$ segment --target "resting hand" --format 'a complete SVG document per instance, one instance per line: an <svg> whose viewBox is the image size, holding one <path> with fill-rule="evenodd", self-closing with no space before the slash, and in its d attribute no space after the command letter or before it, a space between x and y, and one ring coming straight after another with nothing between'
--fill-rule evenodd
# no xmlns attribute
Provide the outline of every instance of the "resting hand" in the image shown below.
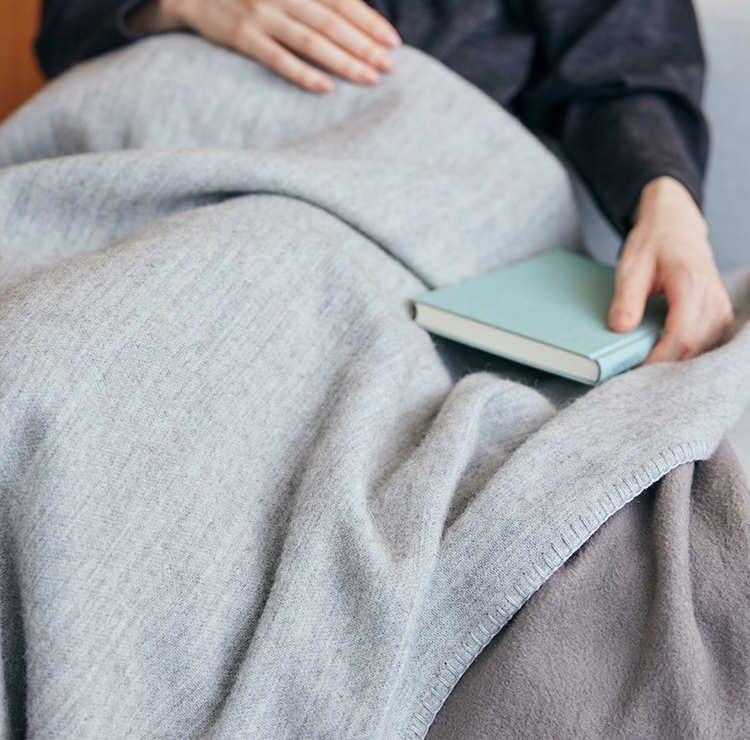
<svg viewBox="0 0 750 740"><path fill-rule="evenodd" d="M665 293L668 305L664 334L647 358L646 363L692 358L716 344L734 318L729 297L720 279L707 236L707 227L703 216L686 188L674 178L660 177L645 185L640 198L635 224L627 236L616 272L616 289L609 315L609 328L615 331L627 331L636 327L642 318L648 295Z"/></svg>
<svg viewBox="0 0 750 740"><path fill-rule="evenodd" d="M304 88L316 92L326 92L334 88L331 77L303 61L298 55L302 55L346 79L365 84L376 84L380 72L390 72L395 65L385 49L400 46L400 38L389 22L360 0L153 0L128 18L128 25L137 32L148 33L189 28L207 38L253 58Z"/></svg>

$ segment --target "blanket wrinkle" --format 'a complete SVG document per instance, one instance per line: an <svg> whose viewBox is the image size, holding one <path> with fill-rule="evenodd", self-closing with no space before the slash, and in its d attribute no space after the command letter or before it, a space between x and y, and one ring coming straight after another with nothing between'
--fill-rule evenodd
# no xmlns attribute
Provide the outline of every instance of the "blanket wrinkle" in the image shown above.
<svg viewBox="0 0 750 740"><path fill-rule="evenodd" d="M27 738L404 738L422 737L460 676L522 605L616 512L675 467L710 456L750 398L750 327L739 328L731 342L693 362L644 367L618 377L558 410L531 384L537 372L454 374L464 364L458 349L434 341L412 321L408 302L427 285L445 284L551 248L580 249L578 225L569 186L558 160L505 112L436 62L411 49L398 50L399 71L371 90L343 83L325 100L292 88L252 62L191 36L152 38L85 65L61 78L3 125L0 222L3 238L1 491L2 546L12 557L0 563L3 664L24 687L5 689L3 736L19 736L9 718L25 717Z"/></svg>
<svg viewBox="0 0 750 740"><path fill-rule="evenodd" d="M484 255L478 249L474 260L455 262L451 275L439 270L433 259L427 260L420 245L429 242L451 254L463 253L467 240L475 241L482 232L494 231L498 240L508 241L507 250L519 249L513 242L521 225L524 238L535 252L552 246L580 249L578 229L570 226L573 200L563 199L556 209L537 220L517 224L510 208L498 207L477 221L475 198L471 196L451 224L439 217L455 192L473 193L456 174L409 163L353 160L340 161L334 156L297 158L292 152L276 153L271 161L267 155L253 151L153 151L144 163L143 153L125 152L115 155L80 155L44 163L43 188L47 191L48 219L70 222L66 232L50 231L37 219L17 217L6 226L8 242L4 288L72 257L121 242L128 235L166 216L246 194L281 195L300 199L333 214L372 240L380 244L431 287L467 276L483 262L495 268L504 250L486 242ZM24 188L41 179L38 162L8 168L3 177L3 197L11 209L24 214L23 204L31 195ZM70 178L76 178L81 164L89 168L91 156L99 160L88 177L106 177L99 188L91 187L92 199L72 214L67 189ZM549 178L548 190L566 185L562 171ZM13 247L16 240L34 247L17 252ZM413 194L403 193L404 183L413 183ZM509 252L504 261L522 256L523 252ZM487 200L487 195L475 189L476 199ZM121 211L129 201L128 217L124 219ZM163 181L165 193L152 184ZM338 183L347 182L349 187L343 192ZM77 236L73 243L69 237L70 231ZM530 194L518 192L519 199Z"/></svg>
<svg viewBox="0 0 750 740"><path fill-rule="evenodd" d="M23 256L6 247L6 282L14 272L23 278L67 259L76 245L88 251L112 242L164 216L237 192L280 193L312 202L352 224L406 264L429 285L445 284L552 247L580 249L580 235L571 191L564 168L515 119L432 60L412 49L403 70L363 96L357 86L342 81L333 98L311 95L268 76L227 51L214 48L207 54L202 40L179 36L142 41L136 53L129 49L89 63L50 85L36 100L37 112L26 107L4 124L0 155L8 181L3 200L31 197L23 184L33 181L47 190L50 220L69 224L75 240L35 219L22 219L23 208L5 229L23 234ZM87 175L104 179L75 214L68 206L68 183L85 161ZM24 173L24 167L45 168L44 178ZM174 77L174 55L181 57L179 81ZM490 116L466 114L480 109L493 111ZM531 219L529 205L544 202ZM530 180L525 174L531 170L543 175ZM434 94L440 88L461 93ZM383 119L382 107L392 111ZM224 69L218 82L216 68Z"/></svg>

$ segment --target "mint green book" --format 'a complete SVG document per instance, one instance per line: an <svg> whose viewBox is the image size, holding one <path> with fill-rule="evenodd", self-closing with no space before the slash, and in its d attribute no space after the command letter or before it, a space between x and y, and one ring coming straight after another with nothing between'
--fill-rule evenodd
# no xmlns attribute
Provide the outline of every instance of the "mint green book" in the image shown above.
<svg viewBox="0 0 750 740"><path fill-rule="evenodd" d="M625 333L612 332L607 327L607 317L614 290L614 270L582 256L562 251L554 251L454 285L428 292L415 298L415 320L428 331L501 356L584 383L597 384L642 362L661 335L667 304L663 297L649 299L644 319L636 329Z"/></svg>

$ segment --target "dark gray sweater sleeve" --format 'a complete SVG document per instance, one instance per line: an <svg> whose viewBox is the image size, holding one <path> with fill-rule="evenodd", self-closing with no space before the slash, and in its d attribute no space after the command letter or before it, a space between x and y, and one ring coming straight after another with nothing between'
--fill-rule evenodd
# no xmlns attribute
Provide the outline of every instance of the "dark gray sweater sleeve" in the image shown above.
<svg viewBox="0 0 750 740"><path fill-rule="evenodd" d="M564 151L582 175L610 220L625 234L631 224L631 216L643 186L653 178L668 174L682 182L700 206L709 137L700 105L704 71L704 63L694 11L689 0L525 0L538 41L537 54L532 74L516 102L517 112L530 127L559 137Z"/></svg>
<svg viewBox="0 0 750 740"><path fill-rule="evenodd" d="M367 0L394 23L405 41L432 54L520 117L534 131L557 138L609 219L624 234L631 226L631 217L644 184L656 177L670 174L684 184L700 206L708 143L706 125L700 107L704 65L695 15L690 0Z"/></svg>
<svg viewBox="0 0 750 740"><path fill-rule="evenodd" d="M124 24L124 16L148 0L43 0L42 22L36 44L37 55L42 69L49 79L57 76L75 64L127 44L138 38L137 34L130 32Z"/></svg>

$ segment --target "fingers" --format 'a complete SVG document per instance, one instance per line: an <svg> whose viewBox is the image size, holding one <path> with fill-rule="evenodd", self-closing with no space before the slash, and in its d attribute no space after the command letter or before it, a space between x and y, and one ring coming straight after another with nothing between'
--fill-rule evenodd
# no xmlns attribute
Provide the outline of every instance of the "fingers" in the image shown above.
<svg viewBox="0 0 750 740"><path fill-rule="evenodd" d="M395 30L385 19L361 0L275 0L275 2L255 2L260 25L270 36L292 50L310 59L346 79L368 85L377 83L381 72L391 72L395 65L384 46L394 47L402 43Z"/></svg>
<svg viewBox="0 0 750 740"><path fill-rule="evenodd" d="M608 322L610 330L619 332L630 331L639 325L642 319L647 299L652 291L655 274L655 265L652 255L630 244L638 237L637 233L631 233L624 247L615 275L615 294L610 308Z"/></svg>
<svg viewBox="0 0 750 740"><path fill-rule="evenodd" d="M333 11L345 17L365 32L373 39L390 48L395 48L401 44L401 39L393 26L375 10L360 0L322 0L320 1Z"/></svg>
<svg viewBox="0 0 750 740"><path fill-rule="evenodd" d="M361 0L159 0L160 16L172 23L189 27L208 38L253 58L306 89L317 92L330 91L334 85L332 78L299 57L304 57L348 80L369 85L377 83L381 73L392 71L395 65L386 50L400 45L401 41L395 30L385 19Z"/></svg>
<svg viewBox="0 0 750 740"><path fill-rule="evenodd" d="M360 0L278 0L279 4L287 13L327 36L363 59L368 59L368 54L372 55L371 61L374 65L379 57L387 56L383 47L395 48L401 45L401 39L391 24L377 12Z"/></svg>
<svg viewBox="0 0 750 740"><path fill-rule="evenodd" d="M253 58L303 88L315 92L328 92L334 88L333 80L327 75L304 62L297 56L254 25L239 21L233 39L232 47L248 56Z"/></svg>
<svg viewBox="0 0 750 740"><path fill-rule="evenodd" d="M723 285L718 277L695 270L682 269L666 280L665 288L668 304L668 312L665 324L665 333L647 358L646 363L692 359L715 345L733 320L734 316L729 298Z"/></svg>
<svg viewBox="0 0 750 740"><path fill-rule="evenodd" d="M674 277L669 283L668 312L665 322L665 333L647 358L646 363L676 360L689 359L697 354L704 340L701 334L705 332L700 323L701 311L698 301L692 300L695 293L694 281L688 273Z"/></svg>
<svg viewBox="0 0 750 740"><path fill-rule="evenodd" d="M376 84L380 77L378 70L371 64L354 55L308 25L300 22L277 8L262 5L257 18L258 24L268 37L281 43L289 49L310 59L346 79L364 84ZM363 35L343 22L340 17L331 21L330 30L344 37L356 40ZM384 68L388 66L387 62L381 62ZM375 56L375 52L371 52L371 56Z"/></svg>
<svg viewBox="0 0 750 740"><path fill-rule="evenodd" d="M186 25L211 40L226 46L256 60L304 88L316 92L327 92L333 88L333 82L330 77L303 61L268 34L264 27L269 24L263 6L246 6L239 0L194 0L180 7ZM170 0L170 2L179 2L182 0Z"/></svg>

